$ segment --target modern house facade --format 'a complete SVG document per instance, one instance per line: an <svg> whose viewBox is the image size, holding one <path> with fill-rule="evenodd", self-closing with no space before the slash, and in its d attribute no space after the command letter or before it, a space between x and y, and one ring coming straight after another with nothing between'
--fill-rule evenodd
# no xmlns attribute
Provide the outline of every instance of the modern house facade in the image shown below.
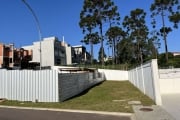
<svg viewBox="0 0 180 120"><path fill-rule="evenodd" d="M33 45L29 46L24 46L23 48L27 50L30 50L30 48L33 52L32 61L29 62L34 63L40 63L40 43L41 45L41 60L42 64L41 62L42 67L45 66L49 66L62 65L66 65L66 54L64 46L62 46L62 43L57 39L59 38L53 37L48 37L50 38L45 38L41 41L34 42Z"/></svg>
<svg viewBox="0 0 180 120"><path fill-rule="evenodd" d="M90 54L87 52L85 47L81 45L76 45L78 46L72 46L73 51L72 54L72 62L75 63L81 64L82 63L90 63Z"/></svg>
<svg viewBox="0 0 180 120"><path fill-rule="evenodd" d="M62 42L61 43L61 47L62 45L65 49L66 59L66 65L71 65L72 63L72 54L73 50L72 52L72 47L64 41L64 37Z"/></svg>

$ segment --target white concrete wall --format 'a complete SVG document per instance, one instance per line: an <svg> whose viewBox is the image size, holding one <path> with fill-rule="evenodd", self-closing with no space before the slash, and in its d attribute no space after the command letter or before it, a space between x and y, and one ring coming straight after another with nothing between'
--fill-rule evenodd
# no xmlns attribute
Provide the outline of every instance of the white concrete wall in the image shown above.
<svg viewBox="0 0 180 120"><path fill-rule="evenodd" d="M80 73L81 72L81 73L85 71L76 71L73 72L69 70L70 71L67 70L62 71L64 70L61 71L61 69L67 69L65 68L69 69L73 68L72 69L76 68L74 69L78 68L77 69L80 67L76 67L64 66L51 66L51 69L59 71L57 72L60 73Z"/></svg>
<svg viewBox="0 0 180 120"><path fill-rule="evenodd" d="M161 94L180 94L180 70L179 68L177 69L160 69L159 71L160 87Z"/></svg>
<svg viewBox="0 0 180 120"><path fill-rule="evenodd" d="M31 61L36 62L40 62L40 43L38 42L34 42L33 45L33 60Z"/></svg>
<svg viewBox="0 0 180 120"><path fill-rule="evenodd" d="M128 80L128 71L118 70L114 70L102 69L98 69L98 72L103 73L104 77L105 80L109 80L122 81Z"/></svg>
<svg viewBox="0 0 180 120"><path fill-rule="evenodd" d="M167 79L170 78L168 79L174 78L172 79L176 78L180 78L180 68L175 68L171 69L159 69L159 75L160 79L164 79L163 78Z"/></svg>
<svg viewBox="0 0 180 120"><path fill-rule="evenodd" d="M162 103L160 91L160 84L158 74L158 70L157 61L158 60L154 59L153 60L146 63L129 71L129 81L133 84L138 88L145 94L155 101L156 104L158 105L162 105Z"/></svg>
<svg viewBox="0 0 180 120"><path fill-rule="evenodd" d="M55 38L51 38L53 39L47 39L46 41L46 39L41 42L42 54L42 66L54 66L54 61L55 63L54 57L55 59L54 55L55 56L54 50L54 46Z"/></svg>
<svg viewBox="0 0 180 120"><path fill-rule="evenodd" d="M65 47L66 53L66 63L67 65L71 65L72 63L72 50L71 46L66 45Z"/></svg>
<svg viewBox="0 0 180 120"><path fill-rule="evenodd" d="M28 51L33 50L33 45L28 45L30 46L23 46L22 48L26 49L24 50L30 50Z"/></svg>
<svg viewBox="0 0 180 120"><path fill-rule="evenodd" d="M160 79L160 88L161 94L180 94L180 78L176 78L172 79Z"/></svg>

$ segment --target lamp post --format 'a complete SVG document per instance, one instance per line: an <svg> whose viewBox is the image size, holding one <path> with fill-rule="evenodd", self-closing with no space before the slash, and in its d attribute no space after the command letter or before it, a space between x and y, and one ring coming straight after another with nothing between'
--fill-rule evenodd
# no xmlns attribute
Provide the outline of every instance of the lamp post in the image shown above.
<svg viewBox="0 0 180 120"><path fill-rule="evenodd" d="M39 21L35 13L31 7L26 1L27 0L22 0L22 1L30 11L35 19L35 20L37 27L39 35L40 43L40 51L39 49L40 55L40 69L41 71L42 63L42 55L41 51L42 53L41 48L41 44L42 36L41 32L40 25Z"/></svg>

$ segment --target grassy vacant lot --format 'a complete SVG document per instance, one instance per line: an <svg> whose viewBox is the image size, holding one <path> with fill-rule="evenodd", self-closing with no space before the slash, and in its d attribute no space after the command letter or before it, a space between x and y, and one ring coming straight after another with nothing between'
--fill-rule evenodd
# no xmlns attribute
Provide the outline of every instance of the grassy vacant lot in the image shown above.
<svg viewBox="0 0 180 120"><path fill-rule="evenodd" d="M0 103L2 105L23 106L37 107L56 108L65 109L69 109L88 110L106 111L117 112L133 112L132 109L131 105L128 104L128 101L141 101L142 105L153 105L154 103L151 99L143 94L136 88L130 83L127 81L120 82L114 81L106 81L88 90L80 95L61 103L41 103L23 102L25 103L14 101L6 101L2 103Z"/></svg>

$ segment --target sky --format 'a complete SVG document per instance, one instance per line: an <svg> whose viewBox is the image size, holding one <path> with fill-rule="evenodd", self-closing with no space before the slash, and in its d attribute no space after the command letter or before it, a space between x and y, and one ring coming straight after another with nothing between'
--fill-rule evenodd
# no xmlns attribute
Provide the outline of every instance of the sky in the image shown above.
<svg viewBox="0 0 180 120"><path fill-rule="evenodd" d="M82 45L86 46L88 52L90 51L90 47L85 45L80 42L83 38L82 30L79 26L79 15L83 5L83 0L26 0L36 14L38 18L41 28L42 38L50 37L55 36L62 40L63 36L64 36L66 42L72 46L75 45ZM34 18L29 10L23 3L21 0L0 0L0 43L14 43L16 47L20 47L28 45L32 45L34 41L39 41L39 36L36 23ZM151 4L153 3L153 0L113 0L118 7L119 12L121 17L121 23L125 15L129 15L130 11L139 8L144 9L147 13L147 17L146 21L148 26L151 27L150 22L151 22L149 9ZM180 26L179 29L176 29L168 35L167 41L168 43L168 50L172 52L180 52ZM95 59L96 57L97 59L100 44L94 46ZM160 53L164 52L164 42L165 41L161 40L161 47L159 50ZM161 26L162 21L158 18L158 25ZM168 27L173 25L168 23L167 19L165 20ZM111 55L108 51L106 45L106 55ZM105 33L105 28L107 28L107 24L103 28Z"/></svg>

